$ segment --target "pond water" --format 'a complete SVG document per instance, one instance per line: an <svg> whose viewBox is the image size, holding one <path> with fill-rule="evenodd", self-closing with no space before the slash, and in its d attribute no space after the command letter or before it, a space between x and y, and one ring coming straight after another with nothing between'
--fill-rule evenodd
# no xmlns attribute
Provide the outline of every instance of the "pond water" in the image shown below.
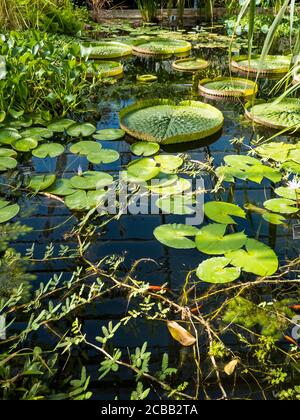
<svg viewBox="0 0 300 420"><path fill-rule="evenodd" d="M263 129L258 129L244 119L244 103L225 99L215 100L201 98L198 92L192 89L192 75L178 72L172 69L173 56L163 59L136 57L132 56L123 60L125 76L112 85L107 85L99 102L95 105L98 111L82 118L96 124L98 129L119 127L118 112L127 105L141 99L155 98L188 99L202 100L219 108L225 115L225 125L219 137L209 145L191 144L178 152L188 154L192 160L204 162L212 158L215 165L222 165L224 156L231 154L248 154L248 145L259 135L267 136L272 134ZM125 275L137 259L153 259L139 265L135 276L154 285L166 284L176 294L182 290L187 274L200 264L202 256L197 250L177 250L165 247L154 238L153 231L157 226L167 223L184 223L185 216L151 215L125 215L119 220L113 221L103 228L103 234L95 236L88 252L91 260L96 261L108 255L124 255L122 267ZM20 222L32 227L33 231L12 245L23 254L36 241L35 258L43 258L46 247L52 242L57 249L60 244L73 246L66 234L78 223L78 219L60 202L41 196L29 198L21 197L19 201L22 208L19 218ZM167 351L177 366L182 366L189 355L187 350L179 348L163 325L137 320L118 336L117 344L126 354L128 348L133 349L147 341L158 363L162 354ZM257 237L276 250L282 263L299 255L299 241L293 240L292 229L293 220L289 221L288 227L272 225L263 220L259 214L254 213L239 225L250 237ZM111 320L116 321L123 318L131 304L127 296L116 294L90 307L79 315L84 325L84 331L92 341L102 326ZM205 200L220 200L229 201L243 206L246 202L262 207L264 201L275 196L270 181L263 181L261 185L250 182L238 181L234 189L226 190L206 196ZM42 174L55 172L71 178L80 166L84 171L92 167L85 158L79 158L67 152L56 159L34 159L29 163L25 161L20 170L25 174ZM98 356L89 350L88 366L92 375L95 397L102 399L114 398L116 394L122 399L127 398L132 387L132 381L124 370L112 377L98 383ZM130 138L115 142L102 142L104 147L117 150L121 156L117 162L107 165L94 165L94 170L103 170L117 176L120 169L135 159L130 150ZM39 282L49 280L55 273L67 279L77 262L50 262L38 262L31 267L31 271L37 275ZM226 51L219 49L203 49L192 53L211 62L210 72L228 74L228 59ZM245 397L259 396L257 385L240 382L237 395ZM136 74L157 74L158 82L150 84L136 84ZM267 98L275 82L263 79L259 80L261 96ZM268 299L272 299L272 287L261 287L261 293ZM210 176L204 175L206 189L211 189L216 181ZM74 354L74 366L78 359L85 359L86 354ZM232 144L229 140L245 138L244 144ZM182 373L183 378L196 374L185 368ZM212 378L211 389L219 397L217 386ZM44 337L39 333L34 344L43 343ZM228 334L227 339L234 347L236 338ZM294 141L292 137L281 136L282 141ZM210 287L203 283L199 287L199 292ZM225 300L222 294L219 299Z"/></svg>

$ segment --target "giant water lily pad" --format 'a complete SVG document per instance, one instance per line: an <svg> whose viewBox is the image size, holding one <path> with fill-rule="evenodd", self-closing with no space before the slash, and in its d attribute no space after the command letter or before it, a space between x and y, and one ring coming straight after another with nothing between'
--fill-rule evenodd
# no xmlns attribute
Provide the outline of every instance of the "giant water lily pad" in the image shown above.
<svg viewBox="0 0 300 420"><path fill-rule="evenodd" d="M157 38L140 44L133 47L133 51L140 54L155 55L159 55L178 54L190 51L192 49L192 45L188 42L183 40L167 39Z"/></svg>
<svg viewBox="0 0 300 420"><path fill-rule="evenodd" d="M0 202L0 223L4 223L7 222L15 217L19 213L20 209L19 205L17 204L10 204L10 202L1 199Z"/></svg>
<svg viewBox="0 0 300 420"><path fill-rule="evenodd" d="M56 179L56 175L52 174L48 174L50 175L39 175L32 177L29 184L29 188L30 188L36 192L43 191L47 189L55 183Z"/></svg>
<svg viewBox="0 0 300 420"><path fill-rule="evenodd" d="M236 224L235 220L230 216L233 216L245 219L246 215L244 211L239 206L230 203L222 202L211 201L206 203L204 207L204 211L206 216L215 222L223 224Z"/></svg>
<svg viewBox="0 0 300 420"><path fill-rule="evenodd" d="M247 111L247 116L251 119L258 124L279 130L300 131L300 99L296 98L284 98L284 99L266 103L255 105Z"/></svg>
<svg viewBox="0 0 300 420"><path fill-rule="evenodd" d="M196 245L198 250L206 254L211 255L219 255L242 248L245 244L247 240L247 236L242 232L231 234L226 235L227 225L221 224L211 224L206 226L200 230L196 237Z"/></svg>
<svg viewBox="0 0 300 420"><path fill-rule="evenodd" d="M232 282L236 280L240 277L241 271L240 267L228 267L231 261L230 259L223 257L215 257L217 258L212 258L205 261L199 265L196 273L198 278L203 281L208 283L219 284L224 284Z"/></svg>
<svg viewBox="0 0 300 420"><path fill-rule="evenodd" d="M257 93L258 89L258 85L254 82L246 79L238 78L220 77L213 80L206 79L199 82L199 89L202 94L211 96L232 97L238 98L239 97L248 97L253 96Z"/></svg>
<svg viewBox="0 0 300 420"><path fill-rule="evenodd" d="M58 143L46 143L48 144L43 144L39 146L39 147L32 151L32 155L38 158L39 158L43 159L47 157L54 158L59 156L63 154L65 149L63 148L65 147Z"/></svg>
<svg viewBox="0 0 300 420"><path fill-rule="evenodd" d="M94 136L93 136L96 140L107 141L114 141L121 140L125 135L126 134L124 130L120 129L105 129L101 130L98 130Z"/></svg>
<svg viewBox="0 0 300 420"><path fill-rule="evenodd" d="M300 210L297 206L295 201L289 199L281 198L276 198L278 199L273 199L269 200L264 203L265 208L276 213L287 214L292 214L296 213Z"/></svg>
<svg viewBox="0 0 300 420"><path fill-rule="evenodd" d="M181 59L174 62L172 64L173 69L177 70L178 71L191 73L189 72L197 72L201 70L206 69L209 65L209 64L206 60L197 58L184 58L186 59Z"/></svg>
<svg viewBox="0 0 300 420"><path fill-rule="evenodd" d="M189 238L191 237L195 237L199 231L198 229L192 226L185 225L181 224L168 224L157 227L154 231L154 235L157 240L163 244L169 247L177 249L192 249L196 247L195 241Z"/></svg>
<svg viewBox="0 0 300 420"><path fill-rule="evenodd" d="M103 172L87 171L89 172L85 172L80 176L78 175L71 178L71 183L74 188L79 189L86 190L90 190L101 189L110 185L113 183L113 177L107 173Z"/></svg>
<svg viewBox="0 0 300 420"><path fill-rule="evenodd" d="M89 123L76 123L68 127L67 132L68 135L72 137L87 137L92 135L96 130L95 126Z"/></svg>
<svg viewBox="0 0 300 420"><path fill-rule="evenodd" d="M52 131L55 132L63 133L66 130L72 125L76 122L70 119L60 119L62 120L53 121L47 128Z"/></svg>
<svg viewBox="0 0 300 420"><path fill-rule="evenodd" d="M88 72L88 76L92 77L97 75L103 77L112 77L117 76L123 74L123 65L120 63L113 61L100 61L102 62L94 63L95 64L89 66L87 72Z"/></svg>
<svg viewBox="0 0 300 420"><path fill-rule="evenodd" d="M189 101L182 102L177 105L172 100L150 100L137 103L126 108L120 112L121 127L130 135L135 138L146 141L155 142L163 144L170 144L193 141L208 137L216 133L222 128L224 120L223 114L219 110L212 106L201 102Z"/></svg>
<svg viewBox="0 0 300 420"><path fill-rule="evenodd" d="M89 49L90 55L89 53L90 58L99 59L107 59L124 57L132 54L132 48L130 45L124 44L120 42L114 41L110 41L106 42L99 42L90 46Z"/></svg>
<svg viewBox="0 0 300 420"><path fill-rule="evenodd" d="M233 252L229 252L224 255L228 258L233 266L242 268L244 271L255 274L261 276L271 276L277 271L278 267L278 259L275 253L271 248L264 244L254 239L248 239L246 243L246 251L241 249Z"/></svg>
<svg viewBox="0 0 300 420"><path fill-rule="evenodd" d="M231 65L232 69L243 72L248 73L253 73L257 74L259 72L263 75L271 75L288 73L290 66L291 60L291 56L269 55L264 60L260 68L260 56L253 56L250 61L250 64L247 56L236 57L232 60Z"/></svg>

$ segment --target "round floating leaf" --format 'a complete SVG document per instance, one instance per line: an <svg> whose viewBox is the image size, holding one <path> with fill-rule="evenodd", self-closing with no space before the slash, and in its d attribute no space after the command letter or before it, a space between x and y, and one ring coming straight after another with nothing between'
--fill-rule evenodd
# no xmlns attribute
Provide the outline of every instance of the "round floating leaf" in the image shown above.
<svg viewBox="0 0 300 420"><path fill-rule="evenodd" d="M94 141L82 141L75 144L70 147L70 151L75 154L78 154L86 156L92 153L97 153L101 151L102 147L102 145Z"/></svg>
<svg viewBox="0 0 300 420"><path fill-rule="evenodd" d="M38 146L38 141L36 138L32 137L28 137L26 138L22 138L17 140L12 143L13 148L19 152L28 152L34 149Z"/></svg>
<svg viewBox="0 0 300 420"><path fill-rule="evenodd" d="M99 42L89 46L90 54L89 53L90 58L98 59L102 59L119 58L125 56L131 55L132 53L132 47L128 45L118 42L114 41L111 41L107 42Z"/></svg>
<svg viewBox="0 0 300 420"><path fill-rule="evenodd" d="M276 189L275 188L275 193L281 197L287 199L292 200L296 200L294 201L300 200L300 188L296 189L288 187L280 187Z"/></svg>
<svg viewBox="0 0 300 420"><path fill-rule="evenodd" d="M200 230L196 237L196 245L199 251L209 255L219 255L242 248L245 244L247 240L247 236L242 232L226 235L227 225L221 224L211 224L206 226Z"/></svg>
<svg viewBox="0 0 300 420"><path fill-rule="evenodd" d="M151 192L163 196L167 196L171 195L182 194L183 192L191 190L192 185L190 180L181 178L178 178L176 181L169 185L165 185L160 183L161 182L155 182L158 180L154 179L148 187Z"/></svg>
<svg viewBox="0 0 300 420"><path fill-rule="evenodd" d="M88 68L87 72L89 77L101 76L102 77L112 77L120 75L124 74L123 73L123 65L120 63L112 61L100 61L102 62L95 63L91 63Z"/></svg>
<svg viewBox="0 0 300 420"><path fill-rule="evenodd" d="M286 129L292 131L300 131L300 99L296 98L284 98L284 99L276 101L255 105L247 111L247 116L257 123L265 126L280 130Z"/></svg>
<svg viewBox="0 0 300 420"><path fill-rule="evenodd" d="M244 72L256 73L260 72L261 75L269 75L289 73L291 62L291 56L269 55L265 57L261 68L260 63L261 59L260 56L253 56L250 61L250 64L247 56L235 57L233 61L231 62L231 66L234 70L238 70Z"/></svg>
<svg viewBox="0 0 300 420"><path fill-rule="evenodd" d="M66 130L72 125L76 122L70 119L60 119L62 120L55 121L48 125L48 129L54 132L57 132L62 133Z"/></svg>
<svg viewBox="0 0 300 420"><path fill-rule="evenodd" d="M17 152L15 150L4 148L0 148L0 157L15 157L17 156Z"/></svg>
<svg viewBox="0 0 300 420"><path fill-rule="evenodd" d="M163 244L169 247L177 249L192 249L196 247L195 241L188 238L193 237L200 231L198 229L192 226L180 224L168 224L157 227L154 231L154 235L157 240Z"/></svg>
<svg viewBox="0 0 300 420"><path fill-rule="evenodd" d="M53 131L49 130L51 129L40 127L35 127L33 128L29 128L21 132L22 137L25 138L51 138L53 135Z"/></svg>
<svg viewBox="0 0 300 420"><path fill-rule="evenodd" d="M14 158L10 157L0 157L0 171L7 171L7 170L16 168L16 167L18 163Z"/></svg>
<svg viewBox="0 0 300 420"><path fill-rule="evenodd" d="M59 156L63 154L65 149L63 148L65 147L60 144L56 143L47 143L49 144L44 144L39 146L37 149L33 150L32 155L38 158L39 158L43 159L47 157L54 158Z"/></svg>
<svg viewBox="0 0 300 420"><path fill-rule="evenodd" d="M73 195L68 195L65 199L65 203L68 208L72 210L82 211L85 210L90 210L91 208L95 208L103 204L104 204L106 195L107 195L106 191L102 190L94 191L87 191L89 192L83 191L76 191Z"/></svg>
<svg viewBox="0 0 300 420"><path fill-rule="evenodd" d="M71 183L74 188L79 189L86 190L90 190L101 189L112 184L113 182L113 177L110 175L106 173L102 172L97 172L90 171L83 173L82 176L75 176L71 179Z"/></svg>
<svg viewBox="0 0 300 420"><path fill-rule="evenodd" d="M209 65L209 64L206 60L197 58L184 58L186 59L181 59L174 62L172 64L173 69L183 72L197 72L201 70L206 69Z"/></svg>
<svg viewBox="0 0 300 420"><path fill-rule="evenodd" d="M95 126L89 123L85 123L79 124L81 123L75 123L67 128L67 134L72 137L87 137L92 135L96 130Z"/></svg>
<svg viewBox="0 0 300 420"><path fill-rule="evenodd" d="M178 54L190 51L192 49L192 45L188 42L183 40L167 39L157 38L150 41L143 43L139 43L139 45L133 47L133 51L140 54L155 55Z"/></svg>
<svg viewBox="0 0 300 420"><path fill-rule="evenodd" d="M102 164L100 163L108 164L112 163L118 160L120 156L118 152L114 150L108 149L102 149L101 151L94 153L88 154L87 158L91 163L96 164Z"/></svg>
<svg viewBox="0 0 300 420"><path fill-rule="evenodd" d="M4 200L0 200L0 223L4 223L7 222L15 217L19 213L20 209L19 205L17 204L11 204L8 202Z"/></svg>
<svg viewBox="0 0 300 420"><path fill-rule="evenodd" d="M276 213L287 214L292 214L296 213L300 210L299 209L296 205L295 201L294 201L287 199L281 198L276 199L273 199L269 200L264 203L265 208L271 211Z"/></svg>
<svg viewBox="0 0 300 420"><path fill-rule="evenodd" d="M21 138L21 136L16 129L3 129L1 130L0 131L0 143L3 144L10 145L16 140Z"/></svg>
<svg viewBox="0 0 300 420"><path fill-rule="evenodd" d="M176 196L170 196L163 198L158 199L156 202L156 206L161 209L164 213L168 214L185 215L190 215L195 213L195 209L192 207L194 203L193 202L192 198L186 196L180 195L179 196L175 195Z"/></svg>
<svg viewBox="0 0 300 420"><path fill-rule="evenodd" d="M98 130L96 134L93 137L97 140L108 141L112 141L121 140L125 135L126 134L124 130L120 129L106 129L102 130Z"/></svg>
<svg viewBox="0 0 300 420"><path fill-rule="evenodd" d="M160 148L159 144L151 142L137 142L131 146L131 152L137 156L144 156L146 157L151 156L157 153L160 149Z"/></svg>
<svg viewBox="0 0 300 420"><path fill-rule="evenodd" d="M163 188L168 187L175 184L178 180L178 175L174 174L166 174L161 172L157 177L153 179L148 187L150 191L157 192L157 190L159 194L159 191Z"/></svg>
<svg viewBox="0 0 300 420"><path fill-rule="evenodd" d="M39 175L32 177L31 181L30 179L29 188L30 188L36 192L43 191L47 189L55 183L56 179L56 175L52 174L50 175Z"/></svg>
<svg viewBox="0 0 300 420"><path fill-rule="evenodd" d="M234 216L245 219L246 217L246 213L239 206L229 203L213 201L205 204L204 209L205 215L209 218L215 222L223 224L236 224L235 220L230 216Z"/></svg>
<svg viewBox="0 0 300 420"><path fill-rule="evenodd" d="M141 82L142 83L150 83L154 82L158 80L158 77L154 75L148 74L144 75L137 75L137 81Z"/></svg>
<svg viewBox="0 0 300 420"><path fill-rule="evenodd" d="M236 97L234 98L243 97L248 97L253 96L257 93L258 89L258 85L256 83L246 79L238 78L220 77L213 80L206 79L199 82L199 88L200 92L205 95L223 97Z"/></svg>
<svg viewBox="0 0 300 420"><path fill-rule="evenodd" d="M292 150L296 148L296 145L284 143L282 142L276 143L278 142L270 142L272 143L265 144L256 148L255 152L261 156L269 160L273 160L277 162L281 162L282 163L288 160L289 160L289 155L291 151Z"/></svg>
<svg viewBox="0 0 300 420"><path fill-rule="evenodd" d="M156 163L153 159L148 158L144 158L136 161L135 161L128 166L128 177L135 180L135 181L132 182L144 182L156 177L159 174L160 170Z"/></svg>
<svg viewBox="0 0 300 420"><path fill-rule="evenodd" d="M284 224L285 220L285 218L281 215L267 212L262 215L263 219L269 223L276 225L280 225Z"/></svg>
<svg viewBox="0 0 300 420"><path fill-rule="evenodd" d="M199 265L196 273L198 278L203 281L208 283L219 284L224 284L232 282L236 280L240 277L241 271L240 267L227 267L231 262L231 260L227 258L223 257L219 257L215 258L212 258L205 261Z"/></svg>
<svg viewBox="0 0 300 420"><path fill-rule="evenodd" d="M183 159L177 156L169 155L159 155L154 157L155 161L160 165L161 172L162 171L166 173L172 173L177 170L177 169L183 165Z"/></svg>
<svg viewBox="0 0 300 420"><path fill-rule="evenodd" d="M251 273L261 276L271 276L277 271L278 267L278 259L274 251L269 247L263 243L253 239L248 239L246 243L246 250L238 250L234 252L230 252L225 255L230 261L231 264L237 267L241 268L245 271Z"/></svg>
<svg viewBox="0 0 300 420"><path fill-rule="evenodd" d="M283 163L281 167L283 169L287 172L293 173L299 175L300 175L300 164L292 161L288 161L288 162Z"/></svg>
<svg viewBox="0 0 300 420"><path fill-rule="evenodd" d="M59 196L67 196L72 194L76 192L76 190L72 185L71 181L68 179L58 179L60 180L56 180L56 182L46 191L49 192L51 194Z"/></svg>
<svg viewBox="0 0 300 420"><path fill-rule="evenodd" d="M201 102L189 101L182 102L177 105L171 100L156 99L140 102L129 106L120 112L121 127L130 135L135 138L146 141L155 142L163 144L170 144L194 141L208 137L216 133L222 128L224 120L223 114L219 110L212 106Z"/></svg>

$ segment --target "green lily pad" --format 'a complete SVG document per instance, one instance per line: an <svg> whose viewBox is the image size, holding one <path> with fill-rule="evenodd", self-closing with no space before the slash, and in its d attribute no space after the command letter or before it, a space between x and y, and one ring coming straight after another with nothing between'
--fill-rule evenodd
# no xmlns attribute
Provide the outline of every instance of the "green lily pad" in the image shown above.
<svg viewBox="0 0 300 420"><path fill-rule="evenodd" d="M191 181L187 179L182 178L178 178L175 182L170 185L163 185L163 187L160 183L152 182L148 187L151 192L163 196L167 196L181 194L186 191L189 191L191 188ZM156 181L156 178L155 180L152 181Z"/></svg>
<svg viewBox="0 0 300 420"><path fill-rule="evenodd" d="M286 199L293 200L300 200L300 189L295 189L287 187L280 187L276 189L275 188L275 193L281 197Z"/></svg>
<svg viewBox="0 0 300 420"><path fill-rule="evenodd" d="M37 149L33 150L32 155L38 158L39 158L43 159L47 157L54 158L59 156L63 154L65 149L63 148L65 147L58 143L47 143L49 144L44 144L39 146Z"/></svg>
<svg viewBox="0 0 300 420"><path fill-rule="evenodd" d="M242 232L226 235L227 225L221 224L211 224L206 226L200 230L196 237L196 245L198 250L206 254L211 255L219 255L242 248L245 244L247 240L247 236Z"/></svg>
<svg viewBox="0 0 300 420"><path fill-rule="evenodd" d="M46 138L48 139L52 137L53 135L53 131L49 130L48 128L38 127L32 127L34 128L29 128L21 132L22 137L25 138L33 138L31 137L40 138Z"/></svg>
<svg viewBox="0 0 300 420"><path fill-rule="evenodd" d="M81 123L75 123L67 128L67 134L72 137L88 137L92 135L96 130L95 126L89 123L85 123L79 124Z"/></svg>
<svg viewBox="0 0 300 420"><path fill-rule="evenodd" d="M195 241L188 238L193 237L198 234L199 230L192 226L180 224L168 224L166 225L162 225L158 227L154 230L154 235L156 239L164 245L172 248L179 249L192 249L196 247Z"/></svg>
<svg viewBox="0 0 300 420"><path fill-rule="evenodd" d="M71 153L78 154L85 156L86 156L93 153L97 153L101 151L102 147L102 145L94 141L81 141L77 143L76 143L70 147L70 149Z"/></svg>
<svg viewBox="0 0 300 420"><path fill-rule="evenodd" d="M148 157L156 154L160 149L160 147L158 143L148 142L137 142L131 146L131 152L137 156L143 156Z"/></svg>
<svg viewBox="0 0 300 420"><path fill-rule="evenodd" d="M52 174L48 174L50 175L39 175L32 177L29 184L29 188L30 188L36 192L43 191L47 189L55 183L56 179L56 175Z"/></svg>
<svg viewBox="0 0 300 420"><path fill-rule="evenodd" d="M6 148L0 148L0 157L16 157L18 154L15 150Z"/></svg>
<svg viewBox="0 0 300 420"><path fill-rule="evenodd" d="M106 173L102 172L97 172L89 171L83 173L82 176L75 176L71 179L71 183L74 188L79 189L86 190L90 190L101 189L112 184L113 182L113 177L110 175Z"/></svg>
<svg viewBox="0 0 300 420"><path fill-rule="evenodd" d="M283 169L287 172L295 174L300 175L300 164L296 162L290 161L286 161L288 162L283 163L281 167Z"/></svg>
<svg viewBox="0 0 300 420"><path fill-rule="evenodd" d="M175 184L178 180L179 179L177 174L166 174L162 172L155 178L154 178L148 187L150 191L157 192L159 193L162 189L170 186Z"/></svg>
<svg viewBox="0 0 300 420"><path fill-rule="evenodd" d="M276 225L280 225L284 224L286 220L285 220L284 216L283 216L279 214L271 213L267 212L262 215L263 219L269 223Z"/></svg>
<svg viewBox="0 0 300 420"><path fill-rule="evenodd" d="M109 164L114 162L118 160L120 156L118 152L114 150L108 149L102 149L101 151L94 153L88 154L87 158L91 163L96 164L101 164L101 163L105 164Z"/></svg>
<svg viewBox="0 0 300 420"><path fill-rule="evenodd" d="M3 223L7 222L15 217L19 213L20 209L19 205L17 204L11 204L7 201L3 200L0 200L0 223Z"/></svg>
<svg viewBox="0 0 300 420"><path fill-rule="evenodd" d="M104 203L107 194L105 190L91 191L85 192L87 191L80 190L71 195L68 195L65 199L65 203L68 208L72 210L82 211L85 210L90 210L91 208L95 208L99 206Z"/></svg>
<svg viewBox="0 0 300 420"><path fill-rule="evenodd" d="M12 147L19 152L28 152L34 149L38 146L38 141L36 138L32 137L26 137L28 138L23 138L16 140L12 143Z"/></svg>
<svg viewBox="0 0 300 420"><path fill-rule="evenodd" d="M109 141L114 141L121 140L125 135L126 134L124 130L120 129L105 129L101 130L98 130L94 136L93 136L96 140Z"/></svg>
<svg viewBox="0 0 300 420"><path fill-rule="evenodd" d="M254 239L248 239L246 243L246 251L241 249L233 252L226 253L225 257L229 259L232 265L242 268L244 271L255 274L261 276L271 276L277 271L278 267L278 259L275 253L271 248L264 244Z"/></svg>
<svg viewBox="0 0 300 420"><path fill-rule="evenodd" d="M67 196L75 193L77 191L76 190L72 185L71 181L68 179L58 179L51 187L47 189L47 193L48 192L51 194L59 196Z"/></svg>
<svg viewBox="0 0 300 420"><path fill-rule="evenodd" d="M265 208L271 211L276 213L287 214L292 214L296 213L300 210L299 209L296 205L295 201L287 199L281 198L277 198L279 199L273 199L269 200L264 203Z"/></svg>
<svg viewBox="0 0 300 420"><path fill-rule="evenodd" d="M0 157L0 171L7 171L7 170L16 168L16 167L18 163L14 158L10 157Z"/></svg>
<svg viewBox="0 0 300 420"><path fill-rule="evenodd" d="M161 171L167 173L172 173L177 170L177 169L183 165L183 159L177 156L169 155L159 155L154 157L155 160L160 166Z"/></svg>
<svg viewBox="0 0 300 420"><path fill-rule="evenodd" d="M212 258L205 261L199 265L196 273L198 278L203 281L208 283L217 284L223 284L230 283L236 280L240 277L241 271L240 267L227 267L231 262L231 260L227 258L223 257L219 257L215 258Z"/></svg>
<svg viewBox="0 0 300 420"><path fill-rule="evenodd" d="M144 158L135 161L128 166L128 177L135 180L135 181L132 182L145 182L150 180L151 179L156 177L160 173L160 169L157 165L156 161L152 159L148 158Z"/></svg>
<svg viewBox="0 0 300 420"><path fill-rule="evenodd" d="M16 140L21 138L21 136L16 129L3 129L1 130L0 131L0 143L3 144L10 145Z"/></svg>
<svg viewBox="0 0 300 420"><path fill-rule="evenodd" d="M62 133L66 130L72 125L76 122L70 119L60 119L62 120L55 121L48 125L48 129L54 132L57 132Z"/></svg>
<svg viewBox="0 0 300 420"><path fill-rule="evenodd" d="M255 152L261 156L269 160L274 160L274 161L282 163L290 159L289 158L290 151L296 147L295 145L290 144L282 142L270 142L272 143L265 144L256 148Z"/></svg>
<svg viewBox="0 0 300 420"><path fill-rule="evenodd" d="M235 220L230 216L234 216L245 219L247 214L238 206L230 203L213 201L205 204L204 209L205 215L209 218L215 222L223 224L236 224Z"/></svg>

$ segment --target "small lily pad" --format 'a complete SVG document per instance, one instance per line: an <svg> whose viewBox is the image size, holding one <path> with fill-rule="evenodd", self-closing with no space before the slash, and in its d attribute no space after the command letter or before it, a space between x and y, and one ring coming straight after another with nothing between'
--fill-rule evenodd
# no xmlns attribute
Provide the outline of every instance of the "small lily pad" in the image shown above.
<svg viewBox="0 0 300 420"><path fill-rule="evenodd" d="M118 152L114 150L108 149L102 149L101 151L94 153L88 154L87 158L91 163L96 164L101 164L101 163L105 164L109 164L114 162L118 160L120 156Z"/></svg>
<svg viewBox="0 0 300 420"><path fill-rule="evenodd" d="M0 157L16 157L18 155L16 151L12 149L4 148L0 148Z"/></svg>
<svg viewBox="0 0 300 420"><path fill-rule="evenodd" d="M30 151L34 149L38 146L38 141L36 138L32 137L26 137L28 138L23 138L16 140L12 143L12 147L19 152L23 152L25 153Z"/></svg>
<svg viewBox="0 0 300 420"><path fill-rule="evenodd" d="M0 223L5 223L14 218L19 213L20 209L19 205L17 204L11 204L7 201L3 200L0 200Z"/></svg>
<svg viewBox="0 0 300 420"><path fill-rule="evenodd" d="M234 204L223 202L212 201L205 204L204 209L205 215L209 218L215 222L223 224L236 224L235 220L230 216L234 216L245 219L247 214L238 206Z"/></svg>
<svg viewBox="0 0 300 420"><path fill-rule="evenodd" d="M196 247L195 241L188 237L194 237L198 234L199 230L192 226L180 224L168 224L166 225L162 225L158 227L154 230L154 235L157 240L166 246L177 249L192 249Z"/></svg>
<svg viewBox="0 0 300 420"><path fill-rule="evenodd" d="M137 142L131 146L131 152L137 156L143 156L148 157L154 155L160 150L160 146L158 143L148 142Z"/></svg>
<svg viewBox="0 0 300 420"><path fill-rule="evenodd" d="M25 138L33 138L31 137L40 138L46 138L48 139L52 137L53 135L53 131L49 130L48 128L38 127L32 127L34 128L29 128L21 132L22 137Z"/></svg>
<svg viewBox="0 0 300 420"><path fill-rule="evenodd" d="M43 191L47 189L55 183L56 179L56 175L52 174L48 174L50 175L39 175L32 177L29 184L29 188L30 188L36 192Z"/></svg>
<svg viewBox="0 0 300 420"><path fill-rule="evenodd" d="M54 132L57 132L62 133L66 130L72 125L76 122L70 119L60 119L62 120L55 121L48 125L48 129Z"/></svg>
<svg viewBox="0 0 300 420"><path fill-rule="evenodd" d="M21 136L16 129L3 129L1 130L0 131L0 143L3 144L10 145L16 140L21 138Z"/></svg>
<svg viewBox="0 0 300 420"><path fill-rule="evenodd" d="M157 177L160 172L160 169L157 165L156 161L152 159L148 158L144 158L135 161L128 166L128 176L133 178L137 181L134 182L145 182L153 178Z"/></svg>
<svg viewBox="0 0 300 420"><path fill-rule="evenodd" d="M165 214L187 215L191 215L195 213L195 208L194 210L193 205L194 203L192 198L187 196L181 195L174 195L176 196L171 196L158 199L156 202L156 206L162 210Z"/></svg>
<svg viewBox="0 0 300 420"><path fill-rule="evenodd" d="M57 143L47 143L49 144L44 144L39 146L37 149L33 150L32 155L38 158L39 158L43 159L47 157L54 158L59 156L63 154L65 149L64 148L61 144Z"/></svg>
<svg viewBox="0 0 300 420"><path fill-rule="evenodd" d="M85 210L89 210L92 208L96 208L104 203L106 198L107 194L105 190L90 191L86 192L87 191L80 190L71 195L68 195L65 199L65 203L68 208L72 210L82 211Z"/></svg>
<svg viewBox="0 0 300 420"><path fill-rule="evenodd" d="M167 173L172 173L182 166L183 162L183 159L177 156L169 155L159 155L154 157L155 160L160 166L161 171Z"/></svg>
<svg viewBox="0 0 300 420"><path fill-rule="evenodd" d="M228 267L231 262L231 260L227 258L223 257L215 257L217 258L212 258L205 261L199 265L196 273L198 278L203 281L208 283L219 284L223 284L230 283L236 280L240 277L241 271L240 267Z"/></svg>
<svg viewBox="0 0 300 420"><path fill-rule="evenodd" d="M74 188L79 189L86 190L90 190L101 189L112 184L113 182L113 177L110 175L104 172L97 172L90 171L82 173L82 176L75 176L71 179L71 183Z"/></svg>
<svg viewBox="0 0 300 420"><path fill-rule="evenodd" d="M115 141L120 140L125 137L126 132L121 129L105 129L103 130L98 130L94 136L93 137L98 140L107 141Z"/></svg>
<svg viewBox="0 0 300 420"><path fill-rule="evenodd" d="M76 123L68 127L67 132L68 135L72 137L87 137L92 135L96 130L95 126L89 123L85 123L79 124L81 123Z"/></svg>
<svg viewBox="0 0 300 420"><path fill-rule="evenodd" d="M281 225L285 223L285 219L283 215L272 213L267 212L262 215L263 219L269 223L276 225Z"/></svg>
<svg viewBox="0 0 300 420"><path fill-rule="evenodd" d="M67 196L75 193L77 191L76 190L72 185L70 180L68 179L58 179L60 180L56 180L56 181L51 187L47 189L47 193L48 192L51 194L59 196Z"/></svg>
<svg viewBox="0 0 300 420"><path fill-rule="evenodd" d="M0 157L0 171L7 171L7 170L16 168L16 167L18 163L14 158L10 157Z"/></svg>
<svg viewBox="0 0 300 420"><path fill-rule="evenodd" d="M85 156L86 156L93 153L97 153L101 151L102 147L102 145L94 141L83 141L76 143L70 147L70 151L75 154L79 154Z"/></svg>
<svg viewBox="0 0 300 420"><path fill-rule="evenodd" d="M279 199L273 199L269 200L264 203L265 208L271 211L276 213L287 214L292 214L296 213L300 210L299 209L296 205L295 201L287 199L281 198L277 198Z"/></svg>

